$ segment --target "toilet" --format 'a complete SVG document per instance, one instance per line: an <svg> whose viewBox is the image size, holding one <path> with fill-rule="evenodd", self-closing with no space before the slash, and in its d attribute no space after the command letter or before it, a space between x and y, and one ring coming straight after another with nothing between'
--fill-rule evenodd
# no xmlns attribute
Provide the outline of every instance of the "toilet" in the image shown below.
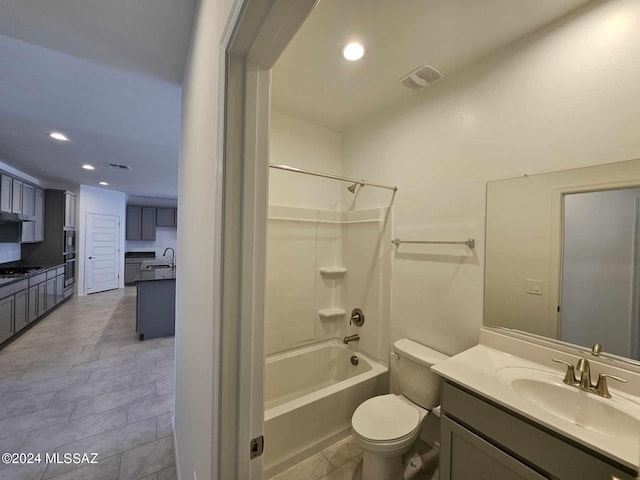
<svg viewBox="0 0 640 480"><path fill-rule="evenodd" d="M397 376L400 393L383 395L368 399L357 408L352 417L352 434L355 441L364 450L362 480L392 480L398 476L403 467L402 456L418 438L423 422L432 409L440 404L441 378L429 370L431 366L449 357L408 339L402 339L394 342L394 350L397 357Z"/></svg>

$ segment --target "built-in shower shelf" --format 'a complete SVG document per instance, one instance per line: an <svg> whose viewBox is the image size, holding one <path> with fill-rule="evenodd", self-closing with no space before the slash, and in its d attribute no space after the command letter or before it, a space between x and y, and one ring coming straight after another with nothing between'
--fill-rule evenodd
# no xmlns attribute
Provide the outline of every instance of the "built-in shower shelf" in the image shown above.
<svg viewBox="0 0 640 480"><path fill-rule="evenodd" d="M320 267L319 270L322 275L331 276L340 276L345 274L347 270L345 267L334 266L332 267Z"/></svg>
<svg viewBox="0 0 640 480"><path fill-rule="evenodd" d="M337 318L342 317L346 314L345 310L341 308L329 308L327 309L323 309L319 310L318 315L323 319L333 319Z"/></svg>

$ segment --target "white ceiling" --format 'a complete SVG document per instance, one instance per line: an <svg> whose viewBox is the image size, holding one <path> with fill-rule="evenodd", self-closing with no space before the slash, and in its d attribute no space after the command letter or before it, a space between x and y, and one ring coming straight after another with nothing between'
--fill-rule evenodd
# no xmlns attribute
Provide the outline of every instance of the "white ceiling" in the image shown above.
<svg viewBox="0 0 640 480"><path fill-rule="evenodd" d="M1 0L0 8L0 160L45 181L95 185L102 180L109 182L110 188L141 196L177 197L181 82L197 0ZM69 143L54 142L45 135L50 130L60 130L72 139ZM107 169L106 162L132 165L130 173ZM88 172L79 168L84 162L96 165L96 171Z"/></svg>
<svg viewBox="0 0 640 480"><path fill-rule="evenodd" d="M277 63L273 71L272 104L275 110L336 130L342 130L379 110L417 94L398 83L398 79L424 63L433 66L444 74L445 78L466 65L550 23L590 0L321 0ZM360 62L347 62L340 54L342 46L351 41L360 41L368 51Z"/></svg>

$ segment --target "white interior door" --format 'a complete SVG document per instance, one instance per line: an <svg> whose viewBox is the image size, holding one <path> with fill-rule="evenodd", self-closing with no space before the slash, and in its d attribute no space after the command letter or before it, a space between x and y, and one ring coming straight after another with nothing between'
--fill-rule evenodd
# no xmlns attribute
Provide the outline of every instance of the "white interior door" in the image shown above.
<svg viewBox="0 0 640 480"><path fill-rule="evenodd" d="M120 228L120 217L116 216L91 213L87 213L86 229L87 227L85 249L87 257L85 264L85 292L89 294L119 288L119 250Z"/></svg>

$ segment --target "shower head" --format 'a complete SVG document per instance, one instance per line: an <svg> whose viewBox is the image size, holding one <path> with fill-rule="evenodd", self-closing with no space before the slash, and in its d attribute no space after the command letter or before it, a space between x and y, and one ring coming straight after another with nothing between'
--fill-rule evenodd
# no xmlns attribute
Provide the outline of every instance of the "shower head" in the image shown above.
<svg viewBox="0 0 640 480"><path fill-rule="evenodd" d="M353 184L347 187L348 191L354 194L359 185L360 187L364 186L364 183L353 183Z"/></svg>

